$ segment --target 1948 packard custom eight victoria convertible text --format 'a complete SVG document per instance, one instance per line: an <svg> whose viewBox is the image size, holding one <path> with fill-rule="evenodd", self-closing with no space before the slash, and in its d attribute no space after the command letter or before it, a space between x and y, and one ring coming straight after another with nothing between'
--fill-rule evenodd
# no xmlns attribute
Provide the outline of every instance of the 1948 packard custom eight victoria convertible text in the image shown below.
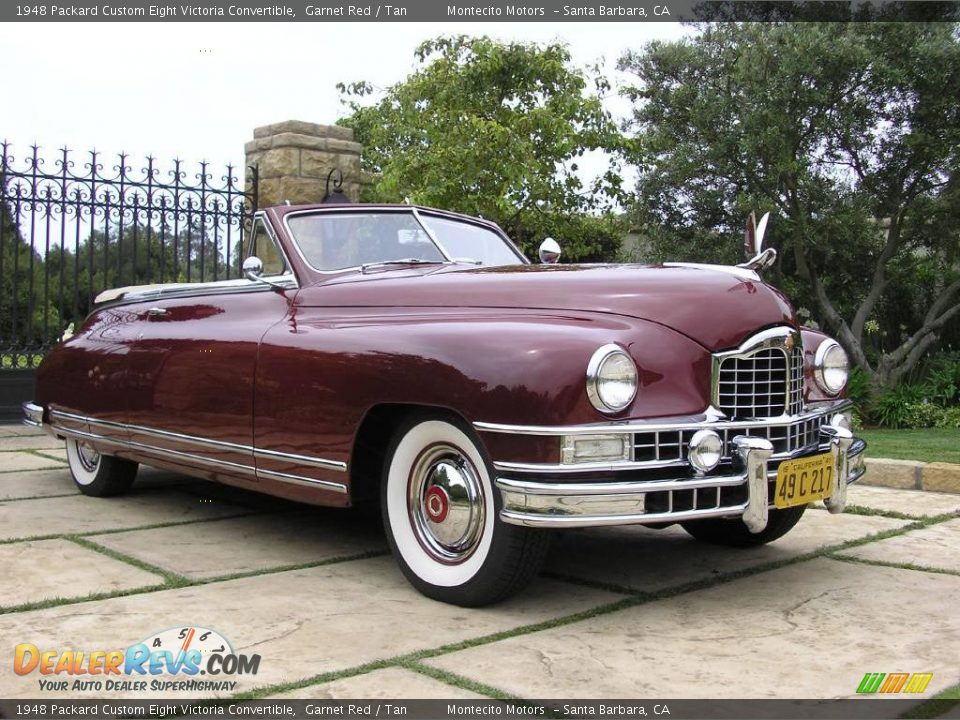
<svg viewBox="0 0 960 720"><path fill-rule="evenodd" d="M836 341L799 325L787 300L757 275L774 251L768 250L741 266L558 265L559 246L548 240L540 250L545 263L532 266L494 223L412 206L319 205L270 208L255 217L241 279L209 283L132 287L105 292L79 331L48 353L38 371L35 400L25 405L26 421L65 439L71 472L82 493L108 497L129 488L139 462L310 503L339 506L378 500L391 549L408 580L429 597L467 606L494 602L516 592L538 571L552 529L628 524L681 525L699 540L743 546L770 542L792 529L809 503L822 500L832 513L844 510L847 484L862 476L864 443L851 435L846 356Z"/></svg>

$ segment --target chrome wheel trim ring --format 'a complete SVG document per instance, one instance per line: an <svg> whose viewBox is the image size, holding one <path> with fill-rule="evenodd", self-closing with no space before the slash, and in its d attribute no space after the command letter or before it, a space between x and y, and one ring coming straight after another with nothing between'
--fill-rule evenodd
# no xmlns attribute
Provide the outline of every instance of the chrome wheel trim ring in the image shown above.
<svg viewBox="0 0 960 720"><path fill-rule="evenodd" d="M452 445L441 443L427 448L420 454L410 471L407 502L411 525L418 542L433 559L446 564L457 564L469 558L477 548L483 531L486 511L480 476L469 457Z"/></svg>
<svg viewBox="0 0 960 720"><path fill-rule="evenodd" d="M95 472L98 468L100 463L101 457L100 453L91 445L83 440L76 443L77 451L77 457L83 469L89 472Z"/></svg>

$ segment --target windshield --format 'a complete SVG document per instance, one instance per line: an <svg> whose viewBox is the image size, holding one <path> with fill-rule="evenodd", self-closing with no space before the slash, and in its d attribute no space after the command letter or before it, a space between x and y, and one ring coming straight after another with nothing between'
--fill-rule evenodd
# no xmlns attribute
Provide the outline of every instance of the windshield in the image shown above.
<svg viewBox="0 0 960 720"><path fill-rule="evenodd" d="M427 215L421 215L421 219L431 230L442 247L455 259L473 260L479 264L492 266L520 264L522 262L513 249L496 233L484 227L447 218Z"/></svg>
<svg viewBox="0 0 960 720"><path fill-rule="evenodd" d="M499 235L488 229L465 222L421 214L420 219L426 223L438 242L432 240L411 209L411 212L322 212L289 216L287 224L306 261L317 270L331 271L393 261L466 262L488 265L521 264L522 260Z"/></svg>

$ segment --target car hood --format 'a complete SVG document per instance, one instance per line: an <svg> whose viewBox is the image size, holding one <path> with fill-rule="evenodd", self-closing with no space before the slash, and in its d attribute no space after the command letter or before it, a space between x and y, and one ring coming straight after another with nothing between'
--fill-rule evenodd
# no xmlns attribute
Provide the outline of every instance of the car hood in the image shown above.
<svg viewBox="0 0 960 720"><path fill-rule="evenodd" d="M532 309L613 313L659 323L682 333L712 351L734 347L759 329L779 324L796 325L792 307L780 292L760 281L748 271L721 267L669 265L663 266L605 265L525 265L498 267L470 267L458 266L375 269L335 276L300 291L295 304L312 307L450 307Z"/></svg>

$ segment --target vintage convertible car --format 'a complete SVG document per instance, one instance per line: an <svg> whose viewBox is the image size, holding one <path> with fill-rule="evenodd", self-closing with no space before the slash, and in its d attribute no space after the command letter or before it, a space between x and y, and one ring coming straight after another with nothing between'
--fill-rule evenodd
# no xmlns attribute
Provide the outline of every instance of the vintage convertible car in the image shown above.
<svg viewBox="0 0 960 720"><path fill-rule="evenodd" d="M538 571L551 529L634 524L664 527L677 522L699 540L741 546L770 542L793 528L808 504L822 499L832 513L844 510L847 485L862 476L864 443L850 434L850 402L843 399L848 360L837 342L799 325L788 301L757 275L771 249L742 266L555 265L560 248L549 239L540 250L543 264L531 265L497 226L481 219L412 206L320 205L269 208L255 217L241 280L108 290L80 330L49 353L38 370L35 401L25 404L26 421L66 440L70 470L82 493L110 496L130 488L139 462L314 504L342 506L378 500L389 544L407 579L427 596L469 607L494 602L516 592Z"/></svg>

